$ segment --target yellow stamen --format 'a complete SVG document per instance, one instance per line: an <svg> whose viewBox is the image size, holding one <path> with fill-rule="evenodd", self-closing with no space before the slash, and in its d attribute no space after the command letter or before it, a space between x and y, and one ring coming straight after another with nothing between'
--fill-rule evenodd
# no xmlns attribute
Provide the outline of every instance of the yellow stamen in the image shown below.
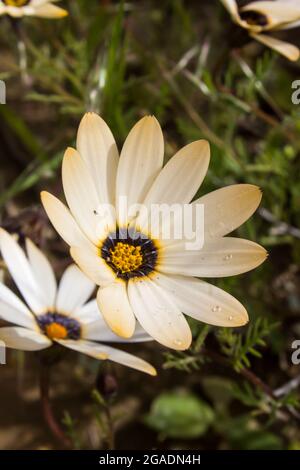
<svg viewBox="0 0 300 470"><path fill-rule="evenodd" d="M142 265L143 261L143 257L140 246L133 246L126 243L118 242L114 249L110 250L111 256L111 261L116 268L123 273L135 271Z"/></svg>
<svg viewBox="0 0 300 470"><path fill-rule="evenodd" d="M67 337L68 333L66 328L62 325L58 323L53 322L46 326L45 331L46 329L46 335L51 339L64 339Z"/></svg>

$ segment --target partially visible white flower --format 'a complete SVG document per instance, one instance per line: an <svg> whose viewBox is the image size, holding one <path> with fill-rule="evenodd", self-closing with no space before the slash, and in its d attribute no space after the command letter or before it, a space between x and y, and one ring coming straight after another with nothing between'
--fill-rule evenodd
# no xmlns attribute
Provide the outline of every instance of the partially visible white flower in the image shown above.
<svg viewBox="0 0 300 470"><path fill-rule="evenodd" d="M263 1L253 1L243 7L239 8L236 0L220 0L231 15L232 20L237 24L248 31L249 35L253 38L281 54L292 61L298 60L300 56L299 48L289 43L277 39L267 34L262 34L270 31L283 30L294 28L300 26L300 4L299 0L285 0Z"/></svg>
<svg viewBox="0 0 300 470"><path fill-rule="evenodd" d="M66 10L57 6L53 5L53 3L60 0L0 0L0 15L8 15L15 18L19 18L25 16L34 16L48 18L60 18L64 17L69 14Z"/></svg>
<svg viewBox="0 0 300 470"><path fill-rule="evenodd" d="M96 341L107 342L129 342L122 340L110 331L99 313L96 300L88 301L95 288L95 284L86 277L74 264L68 267L62 277L58 288L53 270L44 254L27 238L26 243L27 257L13 237L4 230L0 228L0 246L3 258L14 280L28 307L10 290L4 284L0 283L0 318L19 326L0 327L0 339L9 348L28 351L38 351L49 347L54 343L58 343L66 347L100 360L108 359L121 364L147 373L151 375L156 375L156 371L150 364L135 356L107 345L97 343ZM138 326L130 342L137 342L149 341L150 337Z"/></svg>

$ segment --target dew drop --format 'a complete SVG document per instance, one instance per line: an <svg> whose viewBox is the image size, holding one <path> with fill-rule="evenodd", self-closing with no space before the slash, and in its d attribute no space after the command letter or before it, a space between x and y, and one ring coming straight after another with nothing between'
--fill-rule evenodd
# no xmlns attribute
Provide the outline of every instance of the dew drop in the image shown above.
<svg viewBox="0 0 300 470"><path fill-rule="evenodd" d="M229 321L232 321L233 320L233 316L231 314L228 318Z"/></svg>
<svg viewBox="0 0 300 470"><path fill-rule="evenodd" d="M233 255L232 254L228 254L222 259L225 261L230 261L232 259Z"/></svg>
<svg viewBox="0 0 300 470"><path fill-rule="evenodd" d="M176 339L175 341L174 339L174 344L178 346L181 346L182 345L182 341L180 339Z"/></svg>
<svg viewBox="0 0 300 470"><path fill-rule="evenodd" d="M214 306L212 309L212 312L217 313L215 312L220 312L221 311L221 307L217 305L218 306Z"/></svg>

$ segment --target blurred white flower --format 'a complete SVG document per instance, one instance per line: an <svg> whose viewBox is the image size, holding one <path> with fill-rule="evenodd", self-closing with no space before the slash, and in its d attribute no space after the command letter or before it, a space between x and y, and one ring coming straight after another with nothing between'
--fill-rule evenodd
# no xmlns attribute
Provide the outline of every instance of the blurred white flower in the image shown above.
<svg viewBox="0 0 300 470"><path fill-rule="evenodd" d="M53 4L55 2L60 0L0 0L0 15L6 14L12 16L10 17L19 18L25 16L34 16L46 18L60 18L64 17L69 14L67 11Z"/></svg>
<svg viewBox="0 0 300 470"><path fill-rule="evenodd" d="M85 354L96 359L103 360L107 359L152 375L156 375L156 371L150 364L135 356L98 342L124 342L108 329L99 312L96 300L88 301L95 288L95 284L86 277L74 264L68 267L62 277L58 288L53 270L44 254L27 238L26 243L27 256L12 236L0 228L0 246L3 258L13 279L26 302L27 306L9 289L0 282L0 318L18 326L0 327L0 341L4 342L6 347L26 351L38 351L49 347L54 343L58 343L66 347ZM138 325L130 342L140 342L152 340Z"/></svg>
<svg viewBox="0 0 300 470"><path fill-rule="evenodd" d="M291 29L300 26L300 4L299 0L285 0L263 1L256 1L250 2L245 6L239 8L236 0L220 0L231 15L232 20L237 24L248 31L249 35L253 38L281 54L292 61L297 61L300 56L299 48L289 43L277 39L265 33L272 31Z"/></svg>

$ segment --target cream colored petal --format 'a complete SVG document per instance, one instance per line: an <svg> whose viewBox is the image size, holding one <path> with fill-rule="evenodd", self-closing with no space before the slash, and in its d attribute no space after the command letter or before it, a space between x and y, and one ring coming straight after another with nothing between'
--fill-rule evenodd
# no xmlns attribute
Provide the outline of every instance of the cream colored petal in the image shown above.
<svg viewBox="0 0 300 470"><path fill-rule="evenodd" d="M179 150L169 161L161 171L152 186L144 201L145 205L165 203L169 204L176 203L180 203L185 204L190 202L199 188L207 172L210 158L210 150L209 143L203 139L192 143Z"/></svg>
<svg viewBox="0 0 300 470"><path fill-rule="evenodd" d="M176 245L168 246L161 255L158 270L164 273L177 274L200 277L222 277L240 274L250 271L260 265L267 258L267 253L265 249L259 245L251 241L237 238L225 237L207 242L202 249L197 251L184 249L184 243Z"/></svg>
<svg viewBox="0 0 300 470"><path fill-rule="evenodd" d="M77 309L73 312L72 317L77 319L81 323L83 331L82 338L85 339L103 342L133 343L140 342L147 342L153 340L142 328L137 322L133 337L128 339L122 338L113 333L104 320L103 316L99 311L99 307L95 298L83 306Z"/></svg>
<svg viewBox="0 0 300 470"><path fill-rule="evenodd" d="M68 15L68 12L62 8L56 6L49 3L50 4L46 4L34 7L34 11L33 15L39 17L53 19L62 18Z"/></svg>
<svg viewBox="0 0 300 470"><path fill-rule="evenodd" d="M282 30L287 30L300 27L300 20L297 20L297 21L290 23L288 23L281 25L277 28L275 29Z"/></svg>
<svg viewBox="0 0 300 470"><path fill-rule="evenodd" d="M77 266L73 264L68 267L65 271L62 277L59 285L56 303L56 307L59 312L64 312L68 314L72 313L75 309L79 308L90 298L92 294L95 289L95 285Z"/></svg>
<svg viewBox="0 0 300 470"><path fill-rule="evenodd" d="M5 9L5 13L15 18L19 18L23 16L24 16L24 7L22 8L11 6L6 6Z"/></svg>
<svg viewBox="0 0 300 470"><path fill-rule="evenodd" d="M108 231L113 231L114 227L109 226L109 222L106 216L106 212L102 213L99 199L95 188L94 183L85 163L76 150L69 148L65 153L62 166L62 175L64 191L68 205L77 222L81 229L92 242L96 244L107 235Z"/></svg>
<svg viewBox="0 0 300 470"><path fill-rule="evenodd" d="M30 239L26 239L26 249L28 257L29 262L34 276L41 289L45 305L48 305L49 307L54 306L56 297L57 287L55 276L52 268L48 260L41 250L38 249Z"/></svg>
<svg viewBox="0 0 300 470"><path fill-rule="evenodd" d="M105 347L100 344L95 343L83 340L54 340L58 343L68 348L87 355L95 359L100 360L104 360L108 358L108 354L104 350Z"/></svg>
<svg viewBox="0 0 300 470"><path fill-rule="evenodd" d="M159 273L156 278L157 283L170 294L181 311L195 319L208 324L223 327L238 327L244 325L248 322L248 315L246 310L241 303L229 294L215 286L199 280L195 278L181 276L165 275Z"/></svg>
<svg viewBox="0 0 300 470"><path fill-rule="evenodd" d="M0 329L0 341L4 342L6 347L9 348L26 351L36 351L44 349L50 347L52 343L47 337L35 331L20 327L4 327Z"/></svg>
<svg viewBox="0 0 300 470"><path fill-rule="evenodd" d="M111 360L118 363L147 373L151 375L156 375L155 369L148 363L139 358L127 353L108 346L89 341L81 340L77 341L71 340L58 340L56 341L64 346L74 350L85 354L95 359L102 360Z"/></svg>
<svg viewBox="0 0 300 470"><path fill-rule="evenodd" d="M0 283L0 318L11 323L22 326L32 329L35 329L37 326L36 322L32 314L22 301L10 290L4 284Z"/></svg>
<svg viewBox="0 0 300 470"><path fill-rule="evenodd" d="M78 307L73 311L72 316L73 317L79 320L85 326L90 325L88 324L93 324L100 319L101 323L107 328L106 324L103 319L101 315L99 314L99 310L96 299L92 299L83 305ZM92 338L88 338L84 337L87 339L91 339Z"/></svg>
<svg viewBox="0 0 300 470"><path fill-rule="evenodd" d="M218 238L228 234L237 228L250 218L257 208L261 201L262 195L260 189L256 186L248 184L236 184L216 190L194 201L192 205L203 204L204 208L204 230L205 242L214 238Z"/></svg>
<svg viewBox="0 0 300 470"><path fill-rule="evenodd" d="M153 205L150 214L149 218L143 216L143 211L139 216L136 228L145 233L149 233L151 238L158 241L157 246L164 245L170 245L178 243L182 240L190 236L189 240L193 239L200 229L203 231L204 220L202 208L199 216L197 212L199 208L191 204L179 204L177 203L172 205L164 204L157 206ZM197 223L199 228L199 230L197 228Z"/></svg>
<svg viewBox="0 0 300 470"><path fill-rule="evenodd" d="M230 14L233 20L237 22L239 22L240 18L237 4L236 0L221 0L221 2Z"/></svg>
<svg viewBox="0 0 300 470"><path fill-rule="evenodd" d="M154 376L158 375L155 369L152 365L147 362L136 356L109 346L101 345L101 348L103 348L103 351L107 353L108 356L107 359L120 364L137 370L148 374Z"/></svg>
<svg viewBox="0 0 300 470"><path fill-rule="evenodd" d="M52 224L59 235L63 238L65 242L71 246L90 246L91 243L82 231L68 209L61 201L51 194L45 191L44 190L41 194L42 203L47 214Z"/></svg>
<svg viewBox="0 0 300 470"><path fill-rule="evenodd" d="M98 290L97 299L99 309L105 320L109 328L117 335L124 338L130 338L134 334L135 328L135 318L128 299L126 282L117 279L115 282Z"/></svg>
<svg viewBox="0 0 300 470"><path fill-rule="evenodd" d="M125 343L123 344L132 343L140 343L153 341L153 338L148 335L140 326L137 327L133 336L129 338L124 338L119 336L115 334L109 329L107 325L101 317L99 319L99 310L97 306L98 316L98 320L83 326L83 338L85 339L103 342L114 343ZM80 315L78 319L80 320Z"/></svg>
<svg viewBox="0 0 300 470"><path fill-rule="evenodd" d="M251 34L251 38L252 37L266 46L269 47L287 58L292 61L296 61L300 58L300 53L299 48L291 44L277 39L270 36L259 34Z"/></svg>
<svg viewBox="0 0 300 470"><path fill-rule="evenodd" d="M162 132L158 122L154 117L148 116L140 120L133 128L130 132L124 144L120 158L117 175L117 191L116 191L119 222L121 226L126 225L127 221L128 212L123 205L125 197L128 210L132 204L142 203L153 182L161 169L163 164L164 145Z"/></svg>
<svg viewBox="0 0 300 470"><path fill-rule="evenodd" d="M30 265L23 251L13 237L4 230L0 228L0 247L4 261L19 290L30 308L33 312L38 313L45 310L48 306L44 301L42 291L40 287L40 283L37 282L34 276Z"/></svg>
<svg viewBox="0 0 300 470"><path fill-rule="evenodd" d="M34 7L43 5L49 3L53 3L61 1L59 0L31 0L30 3L31 6Z"/></svg>
<svg viewBox="0 0 300 470"><path fill-rule="evenodd" d="M190 346L192 339L190 328L186 320L167 292L163 289L154 281L148 278L144 278L139 280L130 280L128 286L128 294L130 303L135 315L146 332L161 344L176 350L185 350Z"/></svg>
<svg viewBox="0 0 300 470"><path fill-rule="evenodd" d="M76 247L71 247L70 252L72 257L76 263L80 268L95 284L104 286L114 281L116 275L112 270L100 256L96 248L94 250L88 249L84 249Z"/></svg>
<svg viewBox="0 0 300 470"><path fill-rule="evenodd" d="M137 219L136 224L141 230L145 229L145 223L150 224L155 211L158 205L166 204L170 205L181 204L186 204L190 202L199 188L206 174L208 168L210 157L210 150L208 142L204 140L199 140L188 145L181 149L174 155L160 172L150 189L142 205L147 208L147 212L142 211Z"/></svg>
<svg viewBox="0 0 300 470"><path fill-rule="evenodd" d="M241 8L241 12L256 12L260 14L264 15L268 18L269 27L275 27L279 25L279 24L291 22L300 19L300 3L289 2L283 1L254 1Z"/></svg>
<svg viewBox="0 0 300 470"><path fill-rule="evenodd" d="M115 191L117 168L119 157L117 147L113 136L109 128L103 119L95 113L86 113L81 122L78 130L77 141L77 148L81 156L85 162L93 179L101 203L106 203L115 204Z"/></svg>

